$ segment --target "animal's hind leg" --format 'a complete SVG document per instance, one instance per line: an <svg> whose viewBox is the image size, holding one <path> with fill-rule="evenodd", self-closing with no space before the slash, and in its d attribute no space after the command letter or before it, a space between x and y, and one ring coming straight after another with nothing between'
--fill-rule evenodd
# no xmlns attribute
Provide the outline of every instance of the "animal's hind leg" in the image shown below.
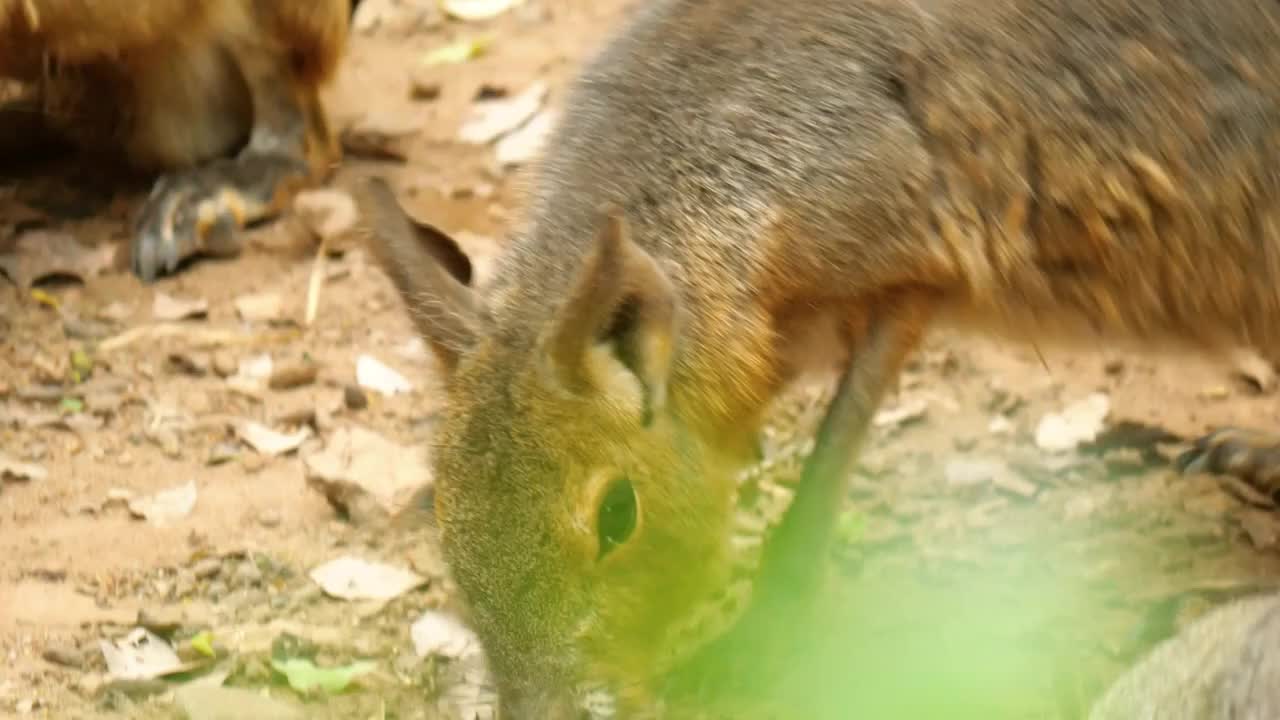
<svg viewBox="0 0 1280 720"><path fill-rule="evenodd" d="M1273 497L1280 499L1280 433L1268 432L1232 427L1217 430L1196 440L1191 449L1185 452L1174 461L1180 471L1187 474L1205 472L1235 476Z"/></svg>
<svg viewBox="0 0 1280 720"><path fill-rule="evenodd" d="M156 183L138 218L131 250L134 272L145 281L175 270L182 261L196 254L232 255L240 251L240 230L252 223L278 215L298 190L325 177L340 155L330 133L316 87L299 83L282 59L273 59L274 67L243 67L253 102L253 123L247 145L234 157L218 158L189 170L163 175Z"/></svg>

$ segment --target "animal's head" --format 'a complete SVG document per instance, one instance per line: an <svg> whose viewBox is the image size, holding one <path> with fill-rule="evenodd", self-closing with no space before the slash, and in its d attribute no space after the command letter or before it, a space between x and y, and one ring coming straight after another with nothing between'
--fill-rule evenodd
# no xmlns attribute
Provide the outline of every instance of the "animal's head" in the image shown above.
<svg viewBox="0 0 1280 720"><path fill-rule="evenodd" d="M362 190L365 216L374 235L373 246L401 294L414 322L446 373L446 407L433 441L437 517L446 559L469 608L498 683L502 717L523 720L582 717L575 692L586 684L604 686L624 707L643 702L656 675L663 670L691 612L726 582L729 571L728 530L732 492L730 465L684 427L667 402L667 386L681 332L678 294L656 260L631 241L621 214L602 210L597 233L555 308L523 315L541 318L530 328L495 322L483 298L467 285L471 265L455 243L435 229L410 222L383 181L371 180ZM520 298L518 290L506 289L508 303Z"/></svg>

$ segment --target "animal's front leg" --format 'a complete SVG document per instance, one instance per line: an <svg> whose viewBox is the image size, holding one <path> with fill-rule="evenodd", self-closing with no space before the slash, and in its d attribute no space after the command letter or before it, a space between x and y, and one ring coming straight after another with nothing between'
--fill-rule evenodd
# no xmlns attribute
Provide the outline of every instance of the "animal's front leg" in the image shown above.
<svg viewBox="0 0 1280 720"><path fill-rule="evenodd" d="M777 664L787 665L788 651L804 638L800 632L826 577L826 561L847 486L861 447L883 395L896 378L907 355L917 347L927 327L934 301L926 295L904 297L872 317L866 333L860 338L818 430L812 450L805 463L791 503L777 527L766 540L748 608L731 630L702 649L675 679L677 690L710 691L717 694L726 690L725 681L743 690L762 687L766 678L774 676Z"/></svg>
<svg viewBox="0 0 1280 720"><path fill-rule="evenodd" d="M790 506L765 546L754 592L756 605L809 603L825 575L825 560L843 504L843 499L860 450L885 392L892 386L907 355L917 347L926 330L933 306L931 296L907 296L886 309L877 309L864 336L858 342L817 432L812 453L808 456ZM776 624L776 614L761 621Z"/></svg>
<svg viewBox="0 0 1280 720"><path fill-rule="evenodd" d="M266 71L248 66L247 71L253 98L254 122L247 146L234 157L216 159L191 169L161 176L156 182L137 219L131 249L134 272L146 282L174 271L181 262L196 255L225 256L237 254L241 247L240 231L250 224L279 215L299 190L325 178L338 158L339 150L329 131L316 88L303 86L285 70Z"/></svg>

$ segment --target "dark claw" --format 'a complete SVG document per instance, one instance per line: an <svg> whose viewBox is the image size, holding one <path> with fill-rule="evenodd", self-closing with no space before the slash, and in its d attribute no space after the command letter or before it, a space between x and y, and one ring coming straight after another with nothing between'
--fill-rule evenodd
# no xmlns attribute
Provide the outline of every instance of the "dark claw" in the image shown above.
<svg viewBox="0 0 1280 720"><path fill-rule="evenodd" d="M1174 464L1181 474L1209 473L1234 476L1252 485L1259 490L1272 496L1280 491L1280 436L1266 433L1235 428L1224 428L1197 439L1191 448L1176 458Z"/></svg>
<svg viewBox="0 0 1280 720"><path fill-rule="evenodd" d="M180 189L181 183L174 176L166 176L159 179L143 206L134 233L132 252L133 271L145 282L153 282L159 275L172 273L184 255L184 250L189 252L197 239L186 235L187 228L176 227L181 207L188 196Z"/></svg>
<svg viewBox="0 0 1280 720"><path fill-rule="evenodd" d="M246 223L265 218L278 210L282 187L305 175L305 165L294 158L283 156L250 155L215 162L195 170L163 176L157 180L138 217L132 242L132 263L135 274L147 284L162 275L173 273L182 262L198 254L228 256L238 254L240 247L239 232Z"/></svg>
<svg viewBox="0 0 1280 720"><path fill-rule="evenodd" d="M199 205L210 199L207 174L214 168L178 175L163 176L156 183L140 212L133 237L132 255L134 272L145 282L151 283L160 276L173 273L181 262L201 251L206 243L195 222Z"/></svg>

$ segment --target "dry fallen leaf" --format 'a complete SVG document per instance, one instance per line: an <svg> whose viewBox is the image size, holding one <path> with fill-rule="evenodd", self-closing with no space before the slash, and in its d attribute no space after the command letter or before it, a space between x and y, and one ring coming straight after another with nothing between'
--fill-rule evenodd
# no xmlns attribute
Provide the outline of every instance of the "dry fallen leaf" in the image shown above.
<svg viewBox="0 0 1280 720"><path fill-rule="evenodd" d="M357 358L356 377L358 385L363 388L375 391L385 396L392 396L399 393L406 393L411 391L413 387L409 380L396 371L370 355L365 354Z"/></svg>
<svg viewBox="0 0 1280 720"><path fill-rule="evenodd" d="M208 301L200 298L177 298L161 292L156 292L153 303L153 317L157 320L164 322L170 322L207 316L208 310Z"/></svg>
<svg viewBox="0 0 1280 720"><path fill-rule="evenodd" d="M68 233L43 230L32 230L22 233L14 243L11 251L0 255L0 270L19 286L25 289L30 288L41 280L57 276L73 277L83 282L104 272L114 266L117 249L114 245L91 247L83 245Z"/></svg>
<svg viewBox="0 0 1280 720"><path fill-rule="evenodd" d="M498 142L495 149L495 156L500 166L507 168L527 164L537 159L555 127L558 117L557 112L548 110L539 113L521 127L513 131Z"/></svg>
<svg viewBox="0 0 1280 720"><path fill-rule="evenodd" d="M127 506L133 515L145 519L155 526L162 527L189 515L197 502L198 494L196 483L192 480L185 484L143 498L131 497L127 500Z"/></svg>
<svg viewBox="0 0 1280 720"><path fill-rule="evenodd" d="M274 366L273 360L270 354L263 354L244 358L238 363L237 375L247 378L264 381L271 376Z"/></svg>
<svg viewBox="0 0 1280 720"><path fill-rule="evenodd" d="M995 435L1004 435L1009 434L1015 430L1013 423L1005 415L994 415L988 425L988 432Z"/></svg>
<svg viewBox="0 0 1280 720"><path fill-rule="evenodd" d="M115 642L99 639L99 645L107 666L108 672L112 677L124 680L145 680L157 678L174 672L182 668L184 664L172 647L162 638L143 628L136 628L125 637Z"/></svg>
<svg viewBox="0 0 1280 720"><path fill-rule="evenodd" d="M281 433L254 421L246 421L237 425L237 435L247 444L259 453L273 457L294 451L312 435L309 427L304 426L292 433Z"/></svg>
<svg viewBox="0 0 1280 720"><path fill-rule="evenodd" d="M317 567L311 571L310 576L329 596L347 600L390 600L426 583L426 579L412 572L383 564L370 562L351 556L344 556Z"/></svg>
<svg viewBox="0 0 1280 720"><path fill-rule="evenodd" d="M0 453L0 480L38 481L46 479L48 474L47 470L40 466L35 464L21 462Z"/></svg>
<svg viewBox="0 0 1280 720"><path fill-rule="evenodd" d="M234 301L236 311L241 320L248 322L267 322L279 319L282 313L283 299L279 293L270 292L241 296Z"/></svg>
<svg viewBox="0 0 1280 720"><path fill-rule="evenodd" d="M456 659L480 649L478 640L474 633L454 616L435 610L427 610L411 627L410 632L416 655L423 658L433 655L450 659Z"/></svg>
<svg viewBox="0 0 1280 720"><path fill-rule="evenodd" d="M368 500L385 513L393 515L403 509L416 491L428 485L431 479L425 448L399 445L372 431L360 427L338 428L323 450L308 454L303 458L308 483L323 493L330 502L343 512L359 514L359 504Z"/></svg>
<svg viewBox="0 0 1280 720"><path fill-rule="evenodd" d="M395 348L395 352L398 357L413 362L425 361L429 356L425 341L417 335L413 335Z"/></svg>
<svg viewBox="0 0 1280 720"><path fill-rule="evenodd" d="M901 398L897 405L885 408L876 413L872 423L877 427L890 427L903 425L923 418L928 409L928 401L922 397Z"/></svg>
<svg viewBox="0 0 1280 720"><path fill-rule="evenodd" d="M464 122L459 131L459 139L467 143L481 145L490 143L524 125L538 112L547 96L549 88L545 81L537 81L515 97L480 101L474 104L470 118Z"/></svg>
<svg viewBox="0 0 1280 720"><path fill-rule="evenodd" d="M233 390L248 397L258 397L264 392L274 371L274 362L269 353L240 359L235 373L225 379L227 386Z"/></svg>
<svg viewBox="0 0 1280 720"><path fill-rule="evenodd" d="M1045 414L1036 428L1035 441L1038 447L1049 452L1063 452L1072 450L1084 443L1093 441L1103 429L1105 421L1110 412L1110 399L1105 393L1093 393L1065 408L1061 412Z"/></svg>

